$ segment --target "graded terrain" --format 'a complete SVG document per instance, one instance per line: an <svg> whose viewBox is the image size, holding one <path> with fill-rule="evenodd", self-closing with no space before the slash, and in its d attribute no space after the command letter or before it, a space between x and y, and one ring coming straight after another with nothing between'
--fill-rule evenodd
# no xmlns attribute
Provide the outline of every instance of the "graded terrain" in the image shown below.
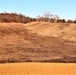
<svg viewBox="0 0 76 75"><path fill-rule="evenodd" d="M4 63L19 62L76 62L76 24L64 23L57 23L41 22L31 22L26 24L18 23L0 23L0 63Z"/></svg>

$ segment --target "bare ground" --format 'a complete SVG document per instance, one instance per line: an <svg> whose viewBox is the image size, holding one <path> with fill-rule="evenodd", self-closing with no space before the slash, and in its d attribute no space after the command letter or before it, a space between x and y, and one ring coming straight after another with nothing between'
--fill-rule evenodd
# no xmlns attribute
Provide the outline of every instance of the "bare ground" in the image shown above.
<svg viewBox="0 0 76 75"><path fill-rule="evenodd" d="M65 63L70 62L68 63L72 62L76 62L76 39L75 35L76 31L75 29L76 25L64 24L56 24L41 22L31 22L33 23L26 24L8 23L0 23L0 63L4 63L19 62L67 62Z"/></svg>

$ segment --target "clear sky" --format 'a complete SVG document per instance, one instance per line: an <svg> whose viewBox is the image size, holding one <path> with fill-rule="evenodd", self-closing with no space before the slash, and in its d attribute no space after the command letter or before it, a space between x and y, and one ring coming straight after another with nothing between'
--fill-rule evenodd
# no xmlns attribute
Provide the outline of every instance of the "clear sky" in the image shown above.
<svg viewBox="0 0 76 75"><path fill-rule="evenodd" d="M55 14L60 16L61 18L70 19L76 19L76 0L0 0L0 12L5 12L3 11L10 12L14 12L21 13L27 16L34 17L39 16L37 15L42 15L43 12L48 11L55 15Z"/></svg>

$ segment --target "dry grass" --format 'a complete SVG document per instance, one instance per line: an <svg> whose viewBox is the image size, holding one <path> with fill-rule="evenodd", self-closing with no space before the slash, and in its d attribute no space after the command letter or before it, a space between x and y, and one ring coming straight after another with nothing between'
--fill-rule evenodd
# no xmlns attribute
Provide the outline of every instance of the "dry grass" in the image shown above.
<svg viewBox="0 0 76 75"><path fill-rule="evenodd" d="M76 62L76 37L75 39L76 34L75 34L76 32L75 27L76 29L76 25L70 24L63 24L63 25L61 24L41 22L34 22L25 24L18 23L20 24L16 23L0 23L0 61L1 63L14 62L30 62L28 61L33 62L34 60L34 62L38 61L36 62Z"/></svg>

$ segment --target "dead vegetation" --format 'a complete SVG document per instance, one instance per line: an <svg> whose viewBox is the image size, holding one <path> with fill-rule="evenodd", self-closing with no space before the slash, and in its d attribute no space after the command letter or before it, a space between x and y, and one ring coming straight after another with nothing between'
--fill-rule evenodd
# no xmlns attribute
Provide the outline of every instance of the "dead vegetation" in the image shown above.
<svg viewBox="0 0 76 75"><path fill-rule="evenodd" d="M30 23L25 24L17 23L0 23L0 63L4 63L17 62L37 62L35 61L40 62L76 62L76 40L75 38L76 34L75 36L76 30L75 32L76 25L74 24L75 25L69 24L70 25L62 24L64 25L60 24L45 22L32 22Z"/></svg>

